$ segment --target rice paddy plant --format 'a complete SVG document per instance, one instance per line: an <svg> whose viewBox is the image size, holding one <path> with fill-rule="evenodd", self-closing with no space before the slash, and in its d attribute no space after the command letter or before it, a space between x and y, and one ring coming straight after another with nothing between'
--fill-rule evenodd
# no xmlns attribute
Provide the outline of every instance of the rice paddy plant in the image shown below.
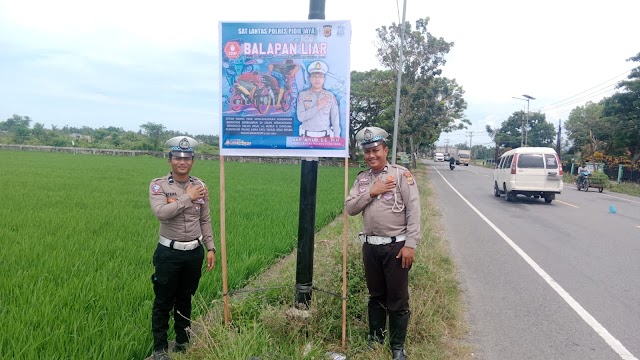
<svg viewBox="0 0 640 360"><path fill-rule="evenodd" d="M165 159L146 157L120 157L28 152L0 151L0 160L3 170L0 174L0 243L2 247L0 266L0 316L4 324L0 341L0 359L141 359L151 351L150 317L153 294L150 276L153 272L151 258L157 242L158 224L149 207L148 186L152 178L164 176L171 170ZM225 167L228 276L230 289L242 287L249 279L297 247L300 165L238 163L226 162ZM203 179L209 186L214 235L218 252L216 266L212 272L204 274L197 295L207 300L219 298L222 290L219 225L219 162L198 160L191 174ZM319 168L316 223L317 229L328 223L343 208L344 168ZM194 318L206 312L211 302L195 302Z"/></svg>

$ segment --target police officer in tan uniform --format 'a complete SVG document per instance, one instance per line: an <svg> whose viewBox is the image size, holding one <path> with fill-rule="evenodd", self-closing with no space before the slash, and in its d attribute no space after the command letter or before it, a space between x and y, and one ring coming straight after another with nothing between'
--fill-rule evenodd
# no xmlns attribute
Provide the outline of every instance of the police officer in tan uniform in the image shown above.
<svg viewBox="0 0 640 360"><path fill-rule="evenodd" d="M366 281L369 292L368 312L369 322L369 343L372 348L384 342L387 314L389 319L390 346L393 360L406 360L405 342L410 314L408 284L408 274L414 259L414 252L421 239L421 230L420 221L421 215L419 195L415 179L407 168L386 162L389 151L386 141L387 133L382 129L375 127L367 127L358 132L356 136L364 151L364 158L369 168L358 175L346 201L346 210L351 215L363 214L364 228L359 237L363 244L362 249Z"/></svg>
<svg viewBox="0 0 640 360"><path fill-rule="evenodd" d="M311 85L311 89L300 92L298 96L297 113L297 117L301 124L299 128L299 135L311 137L340 137L341 131L337 99L334 94L328 91L323 88L328 67L323 61L315 61L308 66L309 78Z"/></svg>
<svg viewBox="0 0 640 360"><path fill-rule="evenodd" d="M191 299L198 287L205 251L207 260L206 270L210 271L215 263L215 250L213 239L207 186L199 179L189 174L195 161L193 148L199 144L195 139L185 136L169 139L165 145L170 147L168 162L172 170L164 177L153 179L149 187L149 199L152 211L160 221L159 241L153 257L155 272L152 277L155 296L152 313L152 331L154 342L153 359L169 360L167 335L170 313L174 310L174 328L176 335L176 344L173 351L185 352L189 343L189 331L191 312Z"/></svg>

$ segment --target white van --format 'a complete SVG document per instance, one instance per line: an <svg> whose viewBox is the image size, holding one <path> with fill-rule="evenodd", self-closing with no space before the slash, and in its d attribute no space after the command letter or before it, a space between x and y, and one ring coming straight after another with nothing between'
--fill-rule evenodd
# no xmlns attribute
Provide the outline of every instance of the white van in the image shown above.
<svg viewBox="0 0 640 360"><path fill-rule="evenodd" d="M512 201L519 193L528 197L543 198L546 203L550 203L555 199L555 195L561 193L563 186L563 170L556 152L553 148L539 147L521 147L506 152L501 156L493 174L494 186L494 194L497 198L504 193L506 201Z"/></svg>

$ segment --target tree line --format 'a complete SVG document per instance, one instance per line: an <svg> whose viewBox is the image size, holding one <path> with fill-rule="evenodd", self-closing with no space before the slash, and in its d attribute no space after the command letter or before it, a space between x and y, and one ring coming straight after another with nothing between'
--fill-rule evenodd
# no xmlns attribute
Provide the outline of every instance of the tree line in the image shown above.
<svg viewBox="0 0 640 360"><path fill-rule="evenodd" d="M165 140L171 137L183 135L191 136L201 142L200 150L204 153L216 153L218 149L219 137L214 135L192 135L181 132L166 129L164 125L151 122L141 125L138 131L125 131L124 129L111 126L94 129L88 126L78 127L65 126L61 128L51 124L51 129L47 129L44 124L36 122L31 126L33 120L28 116L22 116L15 114L5 121L0 122L0 143L11 144L20 144L40 146L73 147L111 149L158 151L164 151L163 145Z"/></svg>

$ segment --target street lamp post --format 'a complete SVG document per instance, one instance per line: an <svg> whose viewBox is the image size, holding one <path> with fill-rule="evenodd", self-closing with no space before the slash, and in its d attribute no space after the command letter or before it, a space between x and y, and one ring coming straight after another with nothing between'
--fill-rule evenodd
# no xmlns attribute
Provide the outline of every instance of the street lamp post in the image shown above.
<svg viewBox="0 0 640 360"><path fill-rule="evenodd" d="M525 117L525 126L523 131L524 139L524 146L527 146L528 132L528 122L529 108L529 104L530 100L535 100L535 98L531 96L524 94L523 95L521 95L525 98L513 97L512 98L521 100L526 101L527 101L527 109Z"/></svg>

